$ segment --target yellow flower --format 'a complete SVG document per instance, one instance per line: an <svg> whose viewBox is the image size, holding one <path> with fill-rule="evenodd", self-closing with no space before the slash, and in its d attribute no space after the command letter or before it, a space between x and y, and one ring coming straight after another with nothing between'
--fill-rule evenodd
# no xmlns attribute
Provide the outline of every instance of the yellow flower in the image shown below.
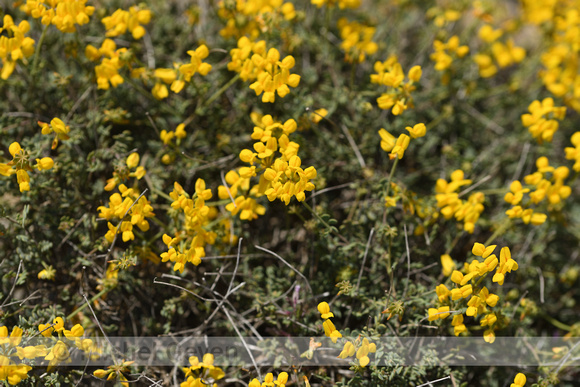
<svg viewBox="0 0 580 387"><path fill-rule="evenodd" d="M320 303L319 303L317 308L318 310L321 314L321 318L326 319L333 317L334 317L333 313L330 312L329 304L326 302L322 302Z"/></svg>
<svg viewBox="0 0 580 387"><path fill-rule="evenodd" d="M333 343L336 343L338 338L342 337L342 335L335 327L331 320L328 319L324 321L323 326L326 337L330 337Z"/></svg>
<svg viewBox="0 0 580 387"><path fill-rule="evenodd" d="M443 307L435 308L429 308L428 311L428 321L433 321L439 319L444 319L448 317L450 315L449 310L450 310L449 306L441 306Z"/></svg>
<svg viewBox="0 0 580 387"><path fill-rule="evenodd" d="M387 131L385 129L381 128L378 132L381 138L381 144L380 142L381 147L385 152L389 152L394 148L395 144L395 137Z"/></svg>
<svg viewBox="0 0 580 387"><path fill-rule="evenodd" d="M347 341L344 345L343 349L339 355L338 357L344 359L348 357L350 357L354 355L356 351L354 344L350 341Z"/></svg>
<svg viewBox="0 0 580 387"><path fill-rule="evenodd" d="M456 266L455 262L452 259L448 254L445 254L440 256L442 267L442 272L444 276L449 276L453 271Z"/></svg>
<svg viewBox="0 0 580 387"><path fill-rule="evenodd" d="M477 256L481 256L483 258L487 258L495 249L497 245L491 245L487 247L486 248L483 244L475 242L473 247L472 249L472 253Z"/></svg>
<svg viewBox="0 0 580 387"><path fill-rule="evenodd" d="M527 380L525 375L523 373L519 373L515 376L514 381L515 382L511 384L510 387L523 387L525 384Z"/></svg>
<svg viewBox="0 0 580 387"><path fill-rule="evenodd" d="M364 367L369 364L370 360L368 356L369 353L375 353L376 351L376 346L374 343L370 343L367 338L364 338L361 346L358 350L356 354L356 356L359 361L360 367Z"/></svg>
<svg viewBox="0 0 580 387"><path fill-rule="evenodd" d="M17 346L21 343L23 330L18 326L14 326L11 333L8 338L8 330L6 326L2 326L0 329L0 345L8 344L13 347Z"/></svg>
<svg viewBox="0 0 580 387"><path fill-rule="evenodd" d="M53 280L54 280L56 272L54 268L50 265L48 265L42 270L38 273L38 279Z"/></svg>
<svg viewBox="0 0 580 387"><path fill-rule="evenodd" d="M394 146L389 155L389 157L391 160L397 157L399 158L397 159L402 159L404 155L405 150L407 149L410 142L410 138L409 136L405 134L401 134L396 141Z"/></svg>
<svg viewBox="0 0 580 387"><path fill-rule="evenodd" d="M310 118L314 123L318 123L324 118L327 116L328 112L326 109L323 108L315 110L313 113L310 114Z"/></svg>
<svg viewBox="0 0 580 387"><path fill-rule="evenodd" d="M426 128L425 124L421 123L414 125L413 127L407 126L406 129L410 134L412 138L416 138L423 137L426 133Z"/></svg>

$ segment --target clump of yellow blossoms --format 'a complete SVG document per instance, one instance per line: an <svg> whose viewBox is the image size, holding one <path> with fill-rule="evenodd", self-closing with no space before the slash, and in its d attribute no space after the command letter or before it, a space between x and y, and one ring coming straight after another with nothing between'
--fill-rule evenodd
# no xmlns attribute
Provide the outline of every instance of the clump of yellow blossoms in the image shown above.
<svg viewBox="0 0 580 387"><path fill-rule="evenodd" d="M110 366L106 369L98 369L93 372L93 375L98 378L106 378L106 380L111 381L117 379L119 380L119 384L124 387L129 387L128 380L124 374L130 372L130 367L135 361L126 361L124 360L117 364Z"/></svg>
<svg viewBox="0 0 580 387"><path fill-rule="evenodd" d="M540 144L544 141L551 142L554 134L558 130L559 126L558 120L560 121L565 118L566 111L566 107L560 107L554 106L554 102L552 98L546 98L542 101L536 100L531 103L528 108L529 113L523 114L521 118L523 126L527 127L530 133Z"/></svg>
<svg viewBox="0 0 580 387"><path fill-rule="evenodd" d="M230 50L231 60L227 67L231 71L239 72L241 80L248 81L256 81L249 86L259 95L263 93L262 102L274 102L276 92L282 98L287 95L290 91L288 87L297 87L300 81L300 76L295 74L290 74L290 70L294 67L295 61L293 57L289 55L280 61L280 53L274 47L266 51L266 45L265 41L251 42L247 37L243 37L238 40L237 48Z"/></svg>
<svg viewBox="0 0 580 387"><path fill-rule="evenodd" d="M260 384L259 380L254 378L249 384L248 387L285 387L289 376L287 372L281 372L277 377L275 381L272 373L267 373L262 384Z"/></svg>
<svg viewBox="0 0 580 387"><path fill-rule="evenodd" d="M566 159L571 160L575 160L575 164L573 166L573 171L580 172L580 132L575 132L571 137L571 142L574 147L566 147L565 150L566 155Z"/></svg>
<svg viewBox="0 0 580 387"><path fill-rule="evenodd" d="M409 71L407 76L408 80L404 83L405 75L399 62L396 56L392 56L383 62L378 61L374 65L374 69L376 73L370 76L371 83L387 86L388 91L380 96L377 100L379 108L386 110L392 109L393 115L399 115L407 109L414 107L413 100L411 93L417 88L414 84L420 81L422 74L421 66L413 66Z"/></svg>
<svg viewBox="0 0 580 387"><path fill-rule="evenodd" d="M323 328L326 336L331 338L332 342L335 343L337 342L337 339L342 337L342 334L337 330L335 326L329 318L334 317L333 313L330 312L330 308L327 302L320 302L317 308L321 315L324 320L323 324Z"/></svg>
<svg viewBox="0 0 580 387"><path fill-rule="evenodd" d="M402 159L407 148L408 148L411 138L416 138L423 137L426 133L426 127L424 123L420 123L413 126L414 127L407 126L406 129L411 136L404 134L400 134L398 138L395 141L395 137L383 128L381 128L378 132L381 138L380 147L386 152L390 152L389 157L391 160L397 158Z"/></svg>
<svg viewBox="0 0 580 387"><path fill-rule="evenodd" d="M445 72L442 79L442 84L448 84L451 78L449 71L454 60L458 58L464 58L469 52L469 47L465 45L460 45L458 36L454 35L445 43L439 40L434 40L433 46L435 51L430 55L430 59L435 62L434 69L440 72Z"/></svg>
<svg viewBox="0 0 580 387"><path fill-rule="evenodd" d="M539 75L547 89L555 96L563 99L565 103L577 111L580 111L580 66L578 45L580 44L580 35L578 31L580 24L580 19L578 15L578 2L555 2L524 0L522 4L526 21L536 25L544 27L545 39L547 46L541 56L541 62L544 68L540 71Z"/></svg>
<svg viewBox="0 0 580 387"><path fill-rule="evenodd" d="M76 31L75 24L82 25L89 23L89 17L95 12L95 7L91 6L86 6L87 0L27 0L25 4L21 7L22 10L36 19L40 18L42 23L47 26L51 24L55 25L61 32L72 33Z"/></svg>
<svg viewBox="0 0 580 387"><path fill-rule="evenodd" d="M457 191L463 186L471 184L472 180L464 179L464 172L461 170L455 170L451 175L450 183L443 179L437 180L435 189L436 193L435 197L437 201L437 207L440 208L440 213L447 219L454 217L458 221L463 221L464 230L473 234L475 224L479 218L484 209L483 203L485 200L485 195L481 192L472 193L466 201L461 200Z"/></svg>
<svg viewBox="0 0 580 387"><path fill-rule="evenodd" d="M479 53L474 56L474 60L478 66L480 76L484 78L490 77L496 74L499 68L504 68L520 62L524 59L526 54L524 49L515 45L512 39L509 39L504 43L497 40L504 34L501 29L494 30L490 25L486 24L480 28L478 35L480 39L491 46L489 47L490 53Z"/></svg>
<svg viewBox="0 0 580 387"><path fill-rule="evenodd" d="M55 149L58 145L58 140L65 140L69 139L68 133L70 132L70 127L64 123L60 118L55 118L51 120L50 124L43 122L39 121L37 122L41 129L43 135L48 135L54 132L56 136L52 142L51 149Z"/></svg>
<svg viewBox="0 0 580 387"><path fill-rule="evenodd" d="M95 67L95 71L97 83L99 89L107 90L111 86L116 87L124 82L123 77L119 74L119 70L124 67L126 63L125 59L130 55L126 48L117 49L115 42L110 39L105 39L98 49L91 45L87 45L85 52L86 57L92 61L97 61L102 58L101 63Z"/></svg>
<svg viewBox="0 0 580 387"><path fill-rule="evenodd" d="M128 31L132 34L133 38L137 40L141 38L145 35L146 31L142 25L145 25L149 23L152 15L150 10L146 8L136 6L132 6L129 11L118 9L110 16L104 17L101 21L107 30L106 35L108 37L114 37L122 35Z"/></svg>
<svg viewBox="0 0 580 387"><path fill-rule="evenodd" d="M197 73L205 77L212 68L212 65L202 61L209 55L209 51L206 45L201 45L195 50L190 50L186 52L190 55L190 63L180 64L174 62L174 68L158 68L153 71L152 76L156 81L152 91L153 96L159 100L166 98L169 96L167 85L171 85L170 88L174 93L179 93L184 88L185 84L190 82L193 76ZM131 75L134 79L141 77L144 81L150 78L151 74L147 74L146 68L140 67L132 70Z"/></svg>
<svg viewBox="0 0 580 387"><path fill-rule="evenodd" d="M351 9L355 9L359 7L361 3L361 0L311 0L311 3L319 8L326 6L330 8L334 7L338 4L338 9L344 9L348 8Z"/></svg>
<svg viewBox="0 0 580 387"><path fill-rule="evenodd" d="M368 354L376 352L376 344L371 342L367 338L363 338L361 342L360 336L354 341L346 341L342 350L338 357L344 359L348 357L352 357L356 352L356 357L359 363L359 367L365 367L369 364L370 360Z"/></svg>
<svg viewBox="0 0 580 387"><path fill-rule="evenodd" d="M433 19L434 25L440 28L448 24L459 20L461 16L461 12L455 9L447 9L437 6L435 6L428 9L425 14L428 18Z"/></svg>
<svg viewBox="0 0 580 387"><path fill-rule="evenodd" d="M297 126L295 119L290 119L283 123L274 120L270 115L261 116L253 112L252 119L256 125L251 138L256 141L253 146L253 150L245 149L240 152L239 159L250 166L226 173L225 180L228 186L223 185L218 188L218 195L220 199L229 199L233 200L225 208L234 215L238 214L242 220L252 220L265 213L265 208L257 203L255 199L265 195L271 202L278 199L288 205L294 196L299 202L305 200L305 192L310 191L315 188L311 180L317 176L317 171L313 166L303 167L302 162L298 154L299 144L289 140L289 136L296 130ZM250 186L251 178L259 175L258 184Z"/></svg>
<svg viewBox="0 0 580 387"><path fill-rule="evenodd" d="M0 29L0 34L6 31L7 36L3 34L0 37L0 58L2 61L2 68L0 72L0 78L4 80L8 79L13 72L17 61L30 57L34 52L34 47L35 41L29 37L24 36L30 29L30 24L25 20L16 25L10 15L4 15L2 27Z"/></svg>
<svg viewBox="0 0 580 387"><path fill-rule="evenodd" d="M263 93L262 102L274 102L276 92L280 98L284 98L290 91L289 87L297 87L300 81L300 76L296 74L291 74L290 71L295 65L295 60L293 56L289 55L282 59L278 50L273 47L266 51L266 46L265 41L251 42L247 37L243 37L238 40L237 48L231 50L230 53L232 60L228 65L228 69L239 73L242 80L247 81L255 81L249 86L258 95Z"/></svg>
<svg viewBox="0 0 580 387"><path fill-rule="evenodd" d="M30 177L28 173L33 170L33 168L30 163L30 155L29 151L23 149L18 142L13 142L9 147L9 152L13 159L7 163L0 163L0 175L9 176L16 174L20 192L29 191L30 189ZM36 164L34 167L40 171L52 169L54 162L50 157L45 157L40 159L36 159Z"/></svg>
<svg viewBox="0 0 580 387"><path fill-rule="evenodd" d="M296 12L293 3L280 0L223 0L218 3L218 16L227 22L225 27L220 30L220 35L226 38L240 38L247 35L250 39L257 39L261 33L277 30L282 30L281 25L282 21L290 21L296 18Z"/></svg>
<svg viewBox="0 0 580 387"><path fill-rule="evenodd" d="M222 379L225 375L224 371L220 368L214 366L214 356L210 353L205 353L202 360L201 363L196 355L189 358L190 367L184 367L183 370L185 373L186 380L179 385L182 387L195 387L208 386L217 387L217 384L210 382Z"/></svg>
<svg viewBox="0 0 580 387"><path fill-rule="evenodd" d="M564 184L564 180L569 176L569 168L562 166L555 168L549 165L549 160L545 157L541 157L536 160L537 171L524 177L525 184L536 187L532 192L530 188L523 188L521 182L517 180L513 181L510 185L510 192L506 193L504 200L514 206L505 212L511 218L521 218L525 224L531 223L535 225L543 224L547 218L546 214L536 212L532 209L528 207L532 204L537 205L546 199L548 202L548 211L555 207L560 207L562 202L571 195L572 191L570 187ZM528 202L523 202L524 194L528 194L529 198Z"/></svg>
<svg viewBox="0 0 580 387"><path fill-rule="evenodd" d="M14 326L9 336L8 329L5 325L0 328L0 381L6 382L11 385L17 385L23 380L28 378L28 373L33 367L23 363L16 363L17 360L11 358L18 356L20 361L25 358L30 359L47 355L44 346L40 347L20 347L23 332L20 327Z"/></svg>
<svg viewBox="0 0 580 387"><path fill-rule="evenodd" d="M340 18L337 23L342 41L340 46L345 52L345 61L352 63L359 63L363 62L366 56L374 54L378 49L377 43L372 41L376 28L359 23L355 21L350 22L345 18Z"/></svg>
<svg viewBox="0 0 580 387"><path fill-rule="evenodd" d="M467 330L462 313L453 312L465 309L465 316L475 318L482 316L479 320L481 327L486 327L483 335L486 342L492 343L495 339L495 331L501 328L509 322L500 312L494 312L488 308L494 308L499 300L499 296L490 292L487 287L482 285L482 281L495 269L495 273L492 278L492 282L503 285L506 274L518 269L518 264L512 257L508 247L502 247L499 258L493 253L497 245L486 246L480 243L475 243L472 249L473 254L481 259L476 258L465 264L462 270L453 270L449 279L456 285L450 291L445 284L441 284L436 287L436 292L440 306L436 308L428 308L428 320L433 321L446 318L454 313L452 324L456 337Z"/></svg>
<svg viewBox="0 0 580 387"><path fill-rule="evenodd" d="M43 353L44 359L49 361L48 366L48 370L64 361L70 362L69 355L69 350L74 342L74 347L81 350L87 354L98 354L101 350L97 348L92 340L84 337L85 331L81 324L76 324L69 330L65 329L63 317L56 317L51 324L39 324L38 329L41 335L48 338L52 337L55 332L58 336L58 341L54 344L52 348L41 348L42 346L33 347L38 351ZM39 356L37 351L37 356Z"/></svg>
<svg viewBox="0 0 580 387"><path fill-rule="evenodd" d="M177 126L175 130L173 131L162 130L160 134L160 138L165 146L174 147L178 147L186 136L185 125L186 124L182 123ZM175 154L171 153L163 154L161 161L165 164L171 164L175 158ZM175 137L175 144L173 144L173 140Z"/></svg>
<svg viewBox="0 0 580 387"><path fill-rule="evenodd" d="M145 168L143 166L139 166L140 157L138 153L134 152L129 155L125 161L124 166L123 164L115 166L115 170L113 173L113 177L107 180L107 185L103 188L107 191L112 191L117 185L122 183L128 180L129 178L134 177L138 180L142 179L145 176L146 172Z"/></svg>
<svg viewBox="0 0 580 387"><path fill-rule="evenodd" d="M115 193L109 197L109 206L100 206L97 208L99 212L99 217L108 220L117 219L122 222L118 227L108 222L109 231L105 234L105 239L112 244L116 234L120 233L124 242L134 239L133 226L137 226L143 232L149 230L149 224L146 218L154 217L153 209L149 202L144 195L139 198L139 193L132 188L127 188L124 184L118 186L120 193ZM131 220L124 220L125 216L129 216Z"/></svg>
<svg viewBox="0 0 580 387"><path fill-rule="evenodd" d="M215 232L205 230L204 228L210 218L210 208L206 205L206 201L212 198L212 193L210 189L206 189L206 185L204 179L197 179L195 186L195 193L191 196L185 191L181 185L175 182L173 191L169 195L173 201L171 204L172 209L177 213L182 212L184 217L183 224L174 236L163 234L163 241L169 250L161 254L162 261L165 262L169 261L174 263L173 270L183 272L186 263L189 262L197 266L201 263L201 258L205 257L205 245L214 243L217 236Z"/></svg>

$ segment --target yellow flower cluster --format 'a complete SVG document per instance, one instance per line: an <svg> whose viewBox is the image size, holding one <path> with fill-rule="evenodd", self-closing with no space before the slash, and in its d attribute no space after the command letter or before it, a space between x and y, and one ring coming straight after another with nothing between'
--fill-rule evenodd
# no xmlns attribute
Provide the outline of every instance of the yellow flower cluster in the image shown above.
<svg viewBox="0 0 580 387"><path fill-rule="evenodd" d="M343 9L347 8L354 9L359 8L362 0L310 0L311 3L319 8L325 5L329 8L335 7L338 3L338 8Z"/></svg>
<svg viewBox="0 0 580 387"><path fill-rule="evenodd" d="M5 325L0 328L0 381L6 382L10 385L17 385L23 380L28 378L28 372L33 368L23 363L17 364L11 357L19 357L20 361L25 358L29 359L37 357L46 356L46 350L43 345L42 348L34 347L20 347L23 332L20 327L14 326L9 336L8 329Z"/></svg>
<svg viewBox="0 0 580 387"><path fill-rule="evenodd" d="M139 197L139 193L132 188L127 188L124 184L120 184L119 189L120 193L115 193L110 196L108 207L104 206L100 206L96 209L99 211L99 217L108 220L117 219L121 221L119 228L108 222L109 231L105 234L105 238L110 244L114 239L116 234L121 232L123 241L126 242L130 240L134 240L133 226L137 226L143 232L149 230L149 224L146 218L154 217L153 209L149 202L145 196L141 196L135 204L135 200ZM125 220L124 216L129 216L131 220Z"/></svg>
<svg viewBox="0 0 580 387"><path fill-rule="evenodd" d="M426 133L426 127L424 123L420 123L413 126L414 127L407 126L406 129L411 136L404 134L400 134L398 138L395 141L395 137L383 128L381 128L378 132L381 138L380 147L386 152L390 152L389 157L391 160L397 158L402 159L405 151L409 145L411 137L416 138L423 137Z"/></svg>
<svg viewBox="0 0 580 387"><path fill-rule="evenodd" d="M571 137L571 142L574 147L566 147L565 150L566 155L566 159L571 160L575 160L573 167L573 171L580 172L580 132L575 132Z"/></svg>
<svg viewBox="0 0 580 387"><path fill-rule="evenodd" d="M122 35L128 31L132 34L133 38L137 40L141 38L145 35L146 31L142 25L145 25L149 23L152 15L151 11L143 7L133 6L127 11L118 8L111 16L104 17L101 21L107 30L106 35L108 37L114 37Z"/></svg>
<svg viewBox="0 0 580 387"><path fill-rule="evenodd" d="M420 66L413 66L409 71L407 76L408 80L404 83L405 75L399 62L396 56L392 56L383 62L378 61L374 65L374 69L376 73L371 75L370 79L372 83L383 85L389 88L387 92L382 94L377 100L379 108L386 110L392 109L393 115L399 115L407 109L414 107L413 100L411 93L416 89L415 83L420 81L422 74L422 70Z"/></svg>
<svg viewBox="0 0 580 387"><path fill-rule="evenodd" d="M260 384L259 380L254 378L249 384L248 387L285 387L289 376L287 372L281 372L277 377L275 381L272 373L267 373L262 384Z"/></svg>
<svg viewBox="0 0 580 387"><path fill-rule="evenodd" d="M228 186L219 186L218 191L219 198L233 200L225 208L234 215L239 214L241 220L252 220L265 213L265 208L257 203L255 199L265 195L270 202L278 199L288 205L293 196L299 201L305 200L305 192L313 190L315 185L310 181L317 176L317 170L312 166L304 168L298 155L299 145L287 137L296 130L297 126L295 119L289 119L283 124L275 120L269 115L261 116L253 112L251 116L255 126L251 138L256 141L253 146L254 150L245 149L240 152L240 160L251 165L247 167L242 167L235 171L229 171L224 178ZM251 178L259 175L259 183L250 187Z"/></svg>
<svg viewBox="0 0 580 387"><path fill-rule="evenodd" d="M469 52L469 47L465 45L461 45L458 36L454 35L445 43L439 40L435 40L433 44L434 52L430 55L430 59L435 62L434 69L441 72L445 72L442 79L444 85L448 84L451 78L449 71L454 60L456 59L465 57Z"/></svg>
<svg viewBox="0 0 580 387"><path fill-rule="evenodd" d="M503 285L506 273L518 270L518 264L512 257L508 247L502 247L499 258L493 253L497 245L486 246L480 243L475 243L472 249L473 254L481 259L475 258L469 263L465 263L462 271L453 270L449 279L456 285L450 291L445 284L441 284L436 287L436 293L441 307L428 309L428 321L447 318L451 313L451 309L458 310L465 308L465 316L476 318L481 314L480 327L487 327L483 334L485 341L492 343L495 339L495 331L502 327L506 320L494 312L488 309L496 306L499 301L499 296L490 292L485 286L480 286L481 282L486 278L489 272L496 270L491 281ZM462 313L454 313L452 324L456 336L467 331Z"/></svg>
<svg viewBox="0 0 580 387"><path fill-rule="evenodd" d="M220 35L225 38L239 38L246 36L253 40L258 38L263 33L278 30L282 30L280 22L293 20L296 16L296 12L293 3L280 0L236 0L230 1L226 0L218 2L218 16L226 21L226 25L220 31Z"/></svg>
<svg viewBox="0 0 580 387"><path fill-rule="evenodd" d="M245 37L238 39L237 48L230 50L231 60L227 67L231 71L239 72L241 80L248 81L255 81L249 86L258 95L263 93L262 102L274 102L276 93L283 99L290 91L289 87L297 87L300 81L300 76L296 74L291 74L290 71L295 65L295 60L293 56L289 55L280 61L280 52L276 48L271 48L266 51L266 45L265 41L253 42Z"/></svg>
<svg viewBox="0 0 580 387"><path fill-rule="evenodd" d="M53 337L53 333L57 333L59 339L52 349L47 349L47 354L44 360L49 360L49 368L57 365L60 361L67 360L69 355L68 348L71 346L61 340L65 339L74 342L75 347L87 353L98 354L101 350L97 348L92 340L84 337L85 331L81 324L76 324L69 330L65 329L64 320L60 317L56 317L51 324L39 324L38 329L40 334L45 337Z"/></svg>
<svg viewBox="0 0 580 387"><path fill-rule="evenodd" d="M426 16L433 20L434 25L440 28L448 24L459 20L461 16L461 12L455 9L447 9L437 6L429 8L426 12ZM452 4L455 6L458 4Z"/></svg>
<svg viewBox="0 0 580 387"><path fill-rule="evenodd" d="M30 24L24 20L17 25L14 23L13 18L9 15L4 15L3 21L3 25L0 29L0 58L2 61L2 68L0 72L0 78L4 80L8 79L13 72L17 61L30 57L34 52L34 47L35 41L29 37L24 36L30 29ZM1 33L6 32L6 35Z"/></svg>
<svg viewBox="0 0 580 387"><path fill-rule="evenodd" d="M521 218L526 224L531 223L535 225L543 224L547 218L546 214L534 212L534 210L528 207L532 204L536 205L547 199L548 203L548 210L555 206L558 206L564 200L572 194L571 187L564 185L564 180L569 176L569 168L562 166L555 168L549 165L549 160L545 157L541 157L536 160L537 171L524 177L524 181L527 185L536 187L534 191L523 187L520 181L516 180L510 184L510 192L506 193L504 200L514 206L505 212L511 218ZM521 202L527 192L529 199L526 203ZM551 178L547 175L551 173Z"/></svg>
<svg viewBox="0 0 580 387"><path fill-rule="evenodd" d="M340 47L345 51L345 61L352 63L359 63L363 62L366 56L374 54L378 49L378 43L371 41L377 28L364 25L355 21L350 22L345 18L340 18L337 23L337 26L340 32L340 36L342 40Z"/></svg>
<svg viewBox="0 0 580 387"><path fill-rule="evenodd" d="M51 149L55 149L58 145L58 140L65 140L69 139L68 133L70 132L70 127L64 123L61 119L57 118L53 118L49 124L44 122L38 121L38 125L41 127L41 131L43 135L48 135L54 132L56 136L52 142Z"/></svg>
<svg viewBox="0 0 580 387"><path fill-rule="evenodd" d="M98 378L105 378L109 381L113 380L118 379L120 385L124 387L129 387L128 380L124 374L130 372L130 367L135 361L126 361L124 360L117 364L110 366L106 369L98 369L93 372L93 375Z"/></svg>
<svg viewBox="0 0 580 387"><path fill-rule="evenodd" d="M559 125L558 120L564 120L566 112L566 107L560 107L554 106L554 102L552 98L546 98L542 101L536 100L531 103L528 108L529 113L523 114L521 118L523 126L527 127L532 136L540 143L544 141L551 142L554 134L558 129Z"/></svg>
<svg viewBox="0 0 580 387"><path fill-rule="evenodd" d="M580 111L580 59L579 54L580 36L578 32L580 27L580 17L578 11L578 3L573 1L569 2L544 2L524 1L524 8L529 21L534 24L545 24L551 27L543 29L548 33L547 40L548 44L541 57L541 61L544 68L539 74L545 86L554 96L563 98L564 102L577 111Z"/></svg>
<svg viewBox="0 0 580 387"><path fill-rule="evenodd" d="M145 168L143 166L139 166L140 158L139 154L136 152L132 152L127 158L124 165L116 166L113 173L113 177L107 180L107 183L104 188L107 191L112 191L117 185L127 181L131 177L135 177L138 181L145 176L146 172Z"/></svg>
<svg viewBox="0 0 580 387"><path fill-rule="evenodd" d="M182 387L197 387L208 386L217 387L217 383L209 384L208 381L211 380L215 381L223 378L225 375L224 371L220 368L214 366L214 356L210 353L205 353L202 360L201 363L196 355L189 358L190 367L182 368L185 373L186 380L179 385Z"/></svg>
<svg viewBox="0 0 580 387"><path fill-rule="evenodd" d="M355 9L361 6L361 0L311 0L311 3L319 8L323 6L327 6L328 8L335 7L337 4L339 9Z"/></svg>
<svg viewBox="0 0 580 387"><path fill-rule="evenodd" d="M160 138L165 146L176 147L180 145L182 140L186 137L185 125L186 124L182 123L177 126L175 130L173 131L162 130L160 134ZM169 164L173 162L175 158L175 153L167 153L162 156L161 161L165 164ZM172 142L175 137L175 146Z"/></svg>
<svg viewBox="0 0 580 387"><path fill-rule="evenodd" d="M180 184L174 181L174 189L169 195L173 201L171 204L172 210L183 212L184 216L183 227L173 237L167 234L163 234L163 242L167 245L168 251L161 254L162 262L170 261L174 263L173 270L183 272L186 263L190 262L196 266L201 263L201 258L205 256L205 248L206 244L213 244L217 236L215 232L207 231L203 228L207 223L210 218L210 208L206 205L206 201L212 197L212 193L210 189L206 189L206 185L204 179L197 179L195 186L195 192L192 197L186 192Z"/></svg>
<svg viewBox="0 0 580 387"><path fill-rule="evenodd" d="M436 193L435 197L437 201L437 207L440 208L440 213L447 219L454 217L458 221L463 221L464 230L473 234L475 224L479 218L484 209L483 203L485 200L485 195L481 192L472 193L466 201L461 200L457 191L463 186L471 184L472 180L464 179L464 172L461 170L455 170L451 175L450 183L443 179L437 180L435 189Z"/></svg>
<svg viewBox="0 0 580 387"><path fill-rule="evenodd" d="M173 92L178 93L182 90L187 82L190 82L192 77L197 73L205 77L213 67L210 64L202 62L209 54L208 46L202 45L195 50L190 50L186 52L190 55L190 63L180 64L174 64L175 68L159 68L154 70L153 75L156 81L155 85L152 90L152 94L156 99L160 100L168 97L169 93L166 85L171 85L170 88ZM148 78L145 67L135 68L130 74L134 78L142 77L144 81Z"/></svg>
<svg viewBox="0 0 580 387"><path fill-rule="evenodd" d="M356 358L358 361L360 367L365 367L369 364L370 360L368 354L376 352L376 344L371 342L367 338L363 338L361 343L360 337L353 341L346 341L342 350L338 357L344 359L348 357L352 357L356 352Z"/></svg>
<svg viewBox="0 0 580 387"><path fill-rule="evenodd" d="M526 54L524 49L515 45L512 39L509 39L504 43L497 40L504 34L501 29L494 30L490 25L486 24L480 28L478 34L479 38L484 42L491 45L488 53L479 53L474 56L474 60L478 66L480 76L484 78L490 77L496 74L499 68L504 68L520 62L525 58Z"/></svg>
<svg viewBox="0 0 580 387"><path fill-rule="evenodd" d="M28 172L34 170L30 164L30 153L22 148L18 142L13 142L9 147L9 152L13 158L9 163L0 163L0 175L9 176L16 174L17 182L19 185L20 192L29 191L30 189L30 177ZM55 162L49 157L45 157L40 159L36 159L36 164L34 167L41 171L51 169Z"/></svg>
<svg viewBox="0 0 580 387"><path fill-rule="evenodd" d="M335 343L337 342L337 339L342 337L342 334L337 330L335 326L330 319L330 318L335 316L330 312L330 308L328 302L322 302L318 304L317 308L321 315L321 318L324 319L323 326L324 331L326 336L331 338L332 342Z"/></svg>
<svg viewBox="0 0 580 387"><path fill-rule="evenodd" d="M23 331L19 326L14 326L9 336L7 326L0 326L0 381L6 382L10 385L16 385L28 378L28 372L33 368L23 363L17 364L15 357L20 361L41 358L48 361L48 371L60 363L70 360L69 348L76 348L86 353L91 353L95 354L99 352L91 339L84 338L84 328L78 323L69 330L65 329L63 320L60 316L54 319L52 324L40 324L38 327L39 333L45 337L52 337L55 332L58 334L58 340L53 341L54 345L50 346L43 344L34 346L30 345L21 347Z"/></svg>
<svg viewBox="0 0 580 387"><path fill-rule="evenodd" d="M75 24L82 25L89 23L89 17L95 12L95 7L91 6L86 6L87 0L27 0L25 4L21 7L22 10L36 19L40 18L42 23L47 26L51 24L55 25L61 32L71 33L76 31Z"/></svg>
<svg viewBox="0 0 580 387"><path fill-rule="evenodd" d="M101 63L95 67L95 72L97 80L98 89L108 90L110 86L116 87L125 81L118 71L124 66L126 62L124 59L128 56L129 52L126 48L117 49L116 43L110 39L105 39L98 49L90 44L85 47L85 54L88 59L92 61L97 61L102 58Z"/></svg>

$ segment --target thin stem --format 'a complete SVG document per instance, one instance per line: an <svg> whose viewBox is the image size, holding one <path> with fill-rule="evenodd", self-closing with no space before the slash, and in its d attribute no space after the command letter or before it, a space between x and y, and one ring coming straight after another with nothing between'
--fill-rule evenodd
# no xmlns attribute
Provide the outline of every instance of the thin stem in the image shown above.
<svg viewBox="0 0 580 387"><path fill-rule="evenodd" d="M69 314L64 320L68 321L74 317L74 316L82 311L87 307L88 303L85 303ZM106 287L90 299L90 303L92 303L101 297L108 292L113 289L111 288Z"/></svg>
<svg viewBox="0 0 580 387"><path fill-rule="evenodd" d="M544 319L556 327L563 330L568 332L571 331L572 327L557 320L547 314L543 313L542 316Z"/></svg>
<svg viewBox="0 0 580 387"><path fill-rule="evenodd" d="M399 160L398 155L397 155L393 164L388 178L386 191L385 192L385 198L389 196L391 186L392 178L396 169ZM384 224L386 221L387 216L389 209L389 207L385 207L385 210L384 210L382 223Z"/></svg>
<svg viewBox="0 0 580 387"><path fill-rule="evenodd" d="M44 27L41 35L37 44L33 60L31 71L31 76L33 79L37 70L38 63L40 50L43 44L44 38L45 40L46 33L50 25L50 24Z"/></svg>
<svg viewBox="0 0 580 387"><path fill-rule="evenodd" d="M511 222L509 218L507 218L493 234L488 238L484 244L486 246L487 246L493 242L498 236L502 234L511 226Z"/></svg>

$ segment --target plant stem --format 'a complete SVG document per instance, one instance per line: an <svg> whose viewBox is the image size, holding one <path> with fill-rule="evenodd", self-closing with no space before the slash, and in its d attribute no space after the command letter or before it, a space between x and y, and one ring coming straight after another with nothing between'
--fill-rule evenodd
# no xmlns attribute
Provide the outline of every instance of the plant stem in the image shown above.
<svg viewBox="0 0 580 387"><path fill-rule="evenodd" d="M385 198L389 196L391 185L392 178L396 169L399 159L397 155L393 164L388 178L386 191L385 192ZM386 222L387 214L388 216L389 207L385 207L385 211L384 209L382 224Z"/></svg>
<svg viewBox="0 0 580 387"><path fill-rule="evenodd" d="M113 289L111 288L106 287L98 293L93 297L91 298L90 303L91 303L103 296L105 294L109 292L109 291ZM65 319L67 321L83 310L88 306L88 303L84 303L84 304L74 311L68 315Z"/></svg>
<svg viewBox="0 0 580 387"><path fill-rule="evenodd" d="M231 86L240 78L240 74L238 73L228 82L218 90L208 99L204 105L204 108L208 106L213 102Z"/></svg>
<svg viewBox="0 0 580 387"><path fill-rule="evenodd" d="M508 217L497 229L485 242L484 245L487 246L493 242L497 237L505 232L511 225L511 221Z"/></svg>
<svg viewBox="0 0 580 387"><path fill-rule="evenodd" d="M37 70L38 63L40 55L39 54L48 29L50 25L45 25L38 42L38 44L36 47L32 65L31 72L31 77L33 81Z"/></svg>
<svg viewBox="0 0 580 387"><path fill-rule="evenodd" d="M542 315L543 318L553 325L558 328L569 332L570 330L571 332L572 327L559 321L548 315L544 313Z"/></svg>

